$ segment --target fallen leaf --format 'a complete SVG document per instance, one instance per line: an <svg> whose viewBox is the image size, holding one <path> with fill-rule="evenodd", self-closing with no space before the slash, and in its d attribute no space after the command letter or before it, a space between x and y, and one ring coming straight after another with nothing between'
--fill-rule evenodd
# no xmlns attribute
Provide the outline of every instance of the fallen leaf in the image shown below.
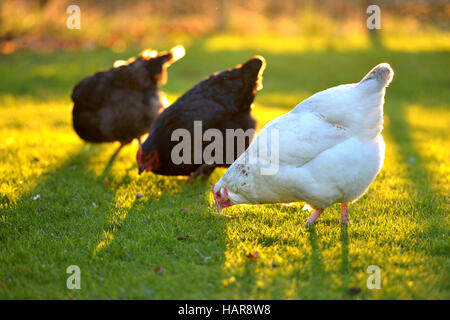
<svg viewBox="0 0 450 320"><path fill-rule="evenodd" d="M246 259L247 258L251 260L256 260L258 257L259 253L260 252L256 251L253 253L249 253L246 255Z"/></svg>
<svg viewBox="0 0 450 320"><path fill-rule="evenodd" d="M112 185L111 184L110 180L106 177L103 179L103 183L108 186Z"/></svg>
<svg viewBox="0 0 450 320"><path fill-rule="evenodd" d="M155 273L161 276L163 275L163 269L161 266L154 269L154 271Z"/></svg>

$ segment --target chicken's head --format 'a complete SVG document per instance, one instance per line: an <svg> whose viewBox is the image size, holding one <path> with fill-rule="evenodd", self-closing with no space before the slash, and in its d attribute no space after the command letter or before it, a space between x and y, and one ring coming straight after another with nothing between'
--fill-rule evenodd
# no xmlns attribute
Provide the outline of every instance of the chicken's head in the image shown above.
<svg viewBox="0 0 450 320"><path fill-rule="evenodd" d="M178 45L170 50L169 52L162 52L158 53L157 51L148 49L140 53L140 58L146 62L145 65L149 74L151 79L157 84L165 84L167 81L167 68L172 64L183 57L185 53L185 49L182 45Z"/></svg>
<svg viewBox="0 0 450 320"><path fill-rule="evenodd" d="M142 145L140 143L139 148L139 149L137 153L137 161L139 172L140 175L143 171L153 171L158 169L160 165L159 160L159 155L157 150L153 150L147 153L143 151Z"/></svg>
<svg viewBox="0 0 450 320"><path fill-rule="evenodd" d="M219 188L215 188L214 184L211 190L213 194L216 205L218 209L218 213L221 214L223 208L231 206L232 204L231 200L229 196L228 190L224 187ZM217 189L219 190L214 190Z"/></svg>

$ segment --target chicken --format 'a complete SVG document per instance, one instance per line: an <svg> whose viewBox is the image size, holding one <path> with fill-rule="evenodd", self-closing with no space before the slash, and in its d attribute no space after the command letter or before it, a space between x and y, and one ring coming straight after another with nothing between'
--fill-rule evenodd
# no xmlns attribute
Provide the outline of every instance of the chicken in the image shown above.
<svg viewBox="0 0 450 320"><path fill-rule="evenodd" d="M255 135L256 121L251 114L252 105L257 90L262 89L262 75L265 68L265 59L260 56L255 56L244 64L228 70L212 75L196 85L182 96L172 105L163 111L155 122L147 139L140 148L137 154L137 161L140 175L144 170L163 175L191 175L191 179L200 175L207 176L218 166L228 167L248 146ZM178 155L175 151L179 143L176 137L180 129L189 135L188 147L183 151L183 161L175 159ZM213 129L219 137L220 142L214 140L211 144L216 142L220 144L212 154L214 159L203 156L209 146L207 135ZM236 139L227 140L226 136L230 133L228 129L232 129ZM233 140L239 140L235 146Z"/></svg>
<svg viewBox="0 0 450 320"><path fill-rule="evenodd" d="M383 128L383 110L385 89L392 79L394 73L389 64L383 63L373 68L359 83L342 85L319 92L299 104L291 111L273 120L265 126L250 146L229 168L218 182L213 186L212 191L219 213L226 207L238 204L286 203L304 201L316 210L306 223L305 227L312 225L324 210L335 203L341 203L341 223L348 224L348 204L354 202L364 194L383 166L385 145L381 132Z"/></svg>
<svg viewBox="0 0 450 320"><path fill-rule="evenodd" d="M132 140L141 136L149 131L154 120L163 108L163 97L158 88L158 84L166 82L167 74L167 67L185 54L183 46L177 46L169 52L158 53L154 51L144 50L137 59L131 58L127 61L116 61L113 69L98 72L80 81L74 88L71 96L74 103L73 112L73 126L76 132L83 140L93 143L98 143L120 141L120 146L112 156L107 167L111 164L124 145L129 144Z"/></svg>

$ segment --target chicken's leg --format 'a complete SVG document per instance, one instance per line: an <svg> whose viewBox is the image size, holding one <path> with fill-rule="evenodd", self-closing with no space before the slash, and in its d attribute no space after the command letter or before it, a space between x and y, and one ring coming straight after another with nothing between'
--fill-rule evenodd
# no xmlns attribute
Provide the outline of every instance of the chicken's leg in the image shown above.
<svg viewBox="0 0 450 320"><path fill-rule="evenodd" d="M109 160L103 172L103 175L105 175L109 170L117 156L125 144L123 143L120 144L120 145L113 154Z"/></svg>
<svg viewBox="0 0 450 320"><path fill-rule="evenodd" d="M317 218L321 215L324 210L323 209L319 209L315 211L314 212L310 217L306 223L304 225L305 228L310 226L314 224Z"/></svg>
<svg viewBox="0 0 450 320"><path fill-rule="evenodd" d="M342 203L341 206L341 215L340 222L343 224L349 224L348 215L348 204L346 203Z"/></svg>

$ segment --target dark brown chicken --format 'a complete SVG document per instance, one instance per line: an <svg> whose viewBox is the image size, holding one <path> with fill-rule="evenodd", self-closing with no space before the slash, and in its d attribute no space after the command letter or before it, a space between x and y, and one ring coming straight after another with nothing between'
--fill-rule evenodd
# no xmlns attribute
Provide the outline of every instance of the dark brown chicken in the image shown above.
<svg viewBox="0 0 450 320"><path fill-rule="evenodd" d="M161 113L155 122L145 143L140 146L137 156L139 172L148 171L164 175L190 175L194 177L201 174L208 175L218 166L228 166L247 148L253 137L256 126L256 121L251 114L251 107L256 93L262 86L262 76L265 66L265 59L260 56L255 56L244 64L211 76L196 85L182 96L172 105ZM213 129L224 138L217 137L221 146L211 154L215 156L220 152L219 161L213 161L204 158L204 152L210 143L204 137L205 131ZM178 152L173 152L179 143L177 134L181 131L176 129L184 129L191 137L190 146L184 150L188 155L181 153L186 161L180 161L176 159ZM227 140L227 129L233 129L237 136ZM245 138L245 146L238 148L237 140L241 140ZM200 132L201 138L197 137Z"/></svg>
<svg viewBox="0 0 450 320"><path fill-rule="evenodd" d="M159 54L155 51L146 50L136 59L132 58L127 61L116 61L113 69L98 72L84 79L75 86L71 96L74 103L73 112L73 126L78 135L85 141L93 143L99 143L119 141L120 145L109 161L108 166L112 163L123 146L130 143L134 139L139 138L150 130L153 122L163 108L162 96L157 85L165 82L167 77L167 67L185 54L183 46L177 46L169 52L164 52Z"/></svg>

